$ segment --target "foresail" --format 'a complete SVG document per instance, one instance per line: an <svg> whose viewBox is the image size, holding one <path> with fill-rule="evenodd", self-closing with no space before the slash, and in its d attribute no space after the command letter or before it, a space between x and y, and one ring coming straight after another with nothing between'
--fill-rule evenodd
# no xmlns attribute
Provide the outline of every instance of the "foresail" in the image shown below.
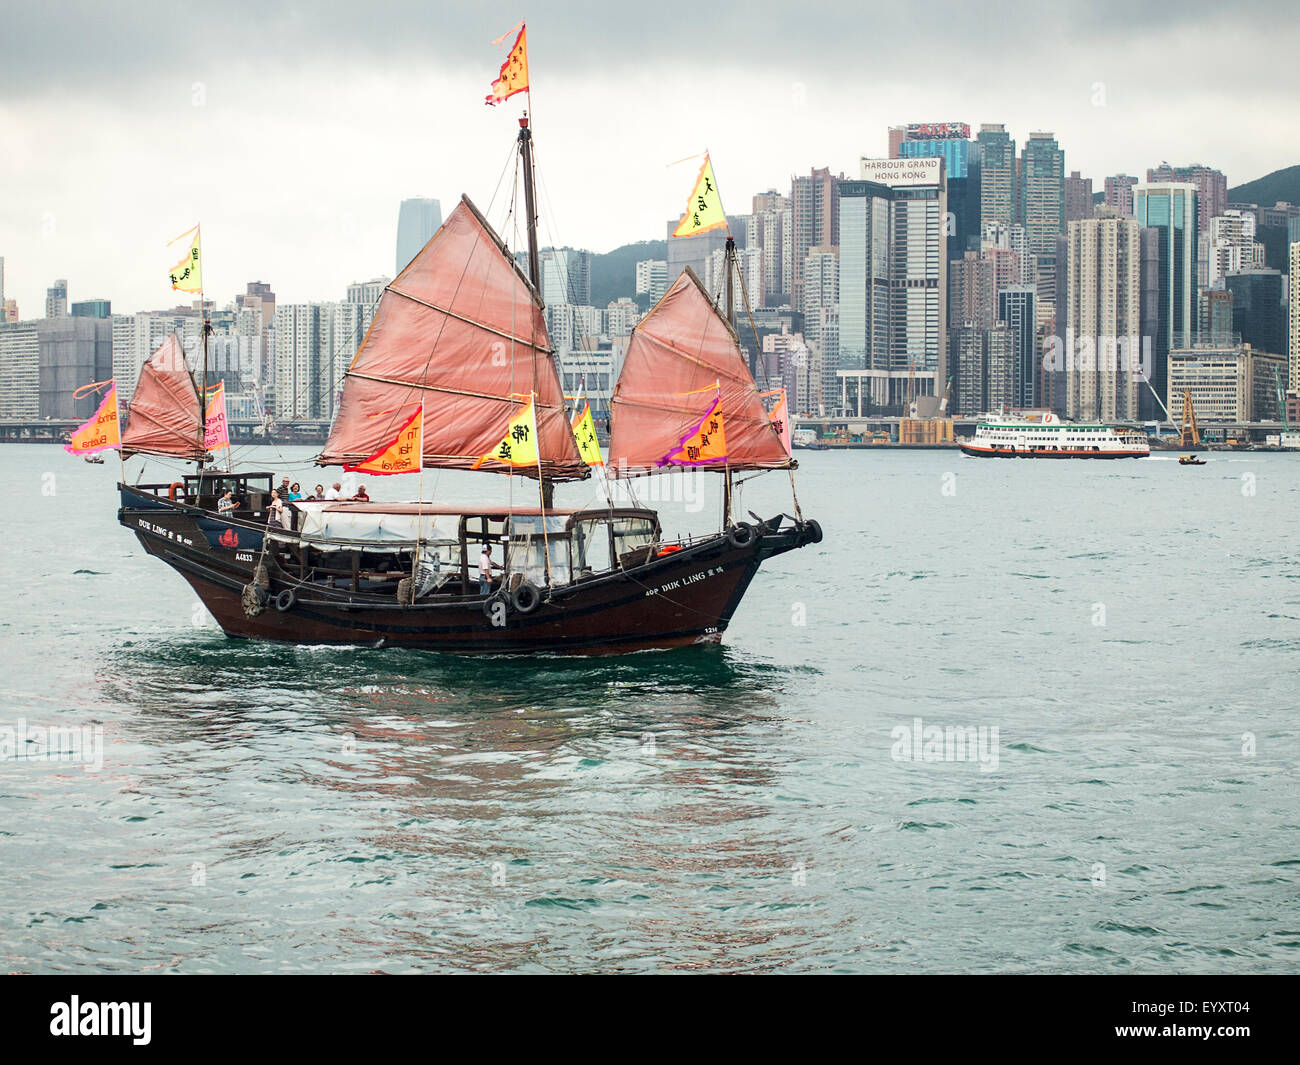
<svg viewBox="0 0 1300 1065"><path fill-rule="evenodd" d="M677 462L665 461L686 438L697 431L703 418L718 400L725 417L726 461L707 468L728 469L778 469L792 465L761 399L732 327L721 315L689 266L634 330L612 401L612 427L607 469L614 476L645 474Z"/></svg>
<svg viewBox="0 0 1300 1065"><path fill-rule="evenodd" d="M562 390L546 330L542 304L510 254L466 196L425 247L383 293L370 328L346 373L338 414L318 462L322 465L352 464L375 453L410 413L411 404L424 404L424 466L538 475L536 470L483 458L496 447L526 398L535 395L538 461L543 475L556 480L585 478L591 472L580 456L569 425Z"/></svg>
<svg viewBox="0 0 1300 1065"><path fill-rule="evenodd" d="M122 455L146 454L200 461L206 456L201 420L200 400L178 334L172 333L142 367L138 383L129 404L127 420L122 433Z"/></svg>

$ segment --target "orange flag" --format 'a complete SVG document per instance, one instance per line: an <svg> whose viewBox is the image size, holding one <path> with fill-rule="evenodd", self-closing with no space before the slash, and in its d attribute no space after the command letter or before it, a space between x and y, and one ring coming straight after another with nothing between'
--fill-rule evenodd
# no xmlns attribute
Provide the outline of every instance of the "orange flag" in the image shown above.
<svg viewBox="0 0 1300 1065"><path fill-rule="evenodd" d="M393 440L371 456L354 465L344 464L344 470L350 472L361 472L376 475L393 475L420 472L422 465L423 437L422 432L422 419L423 409L421 405L399 430Z"/></svg>
<svg viewBox="0 0 1300 1065"><path fill-rule="evenodd" d="M769 391L760 394L765 398L775 396L779 397L775 405L769 413L769 417L773 426L781 440L788 456L792 455L791 435L789 425L787 392L785 388Z"/></svg>
<svg viewBox="0 0 1300 1065"><path fill-rule="evenodd" d="M677 446L655 464L658 466L698 466L725 463L727 456L727 450L721 405L720 391L710 408L694 429L681 438Z"/></svg>
<svg viewBox="0 0 1300 1065"><path fill-rule="evenodd" d="M89 419L70 434L70 442L64 445L66 451L75 455L85 455L105 450L120 448L120 436L115 379L84 387L74 394L74 399L107 383L110 387L102 402Z"/></svg>
<svg viewBox="0 0 1300 1065"><path fill-rule="evenodd" d="M500 70L498 77L492 84L490 94L485 97L485 104L495 105L518 93L529 90L529 78L526 48L526 25L521 21L516 40ZM496 44L505 39L508 33L492 43Z"/></svg>

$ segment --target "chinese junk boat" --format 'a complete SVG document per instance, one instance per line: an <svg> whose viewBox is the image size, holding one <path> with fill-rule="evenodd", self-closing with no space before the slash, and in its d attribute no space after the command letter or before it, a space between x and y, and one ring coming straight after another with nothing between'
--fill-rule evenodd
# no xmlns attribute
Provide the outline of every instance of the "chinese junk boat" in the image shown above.
<svg viewBox="0 0 1300 1065"><path fill-rule="evenodd" d="M529 278L467 197L385 293L347 372L336 419L317 464L381 472L444 468L499 474L527 477L531 506L309 501L271 508L272 473L206 469L201 395L174 335L144 365L122 437L122 455L144 454L196 461L199 469L170 484L121 484L120 522L154 555L183 575L229 636L307 643L395 646L474 654L536 652L613 653L719 641L762 561L821 539L820 527L799 513L738 522L732 514L732 473L749 470L793 470L795 465L746 365L735 331L688 270L634 331L614 397L609 477L633 476L685 466L718 471L722 490L722 528L708 535L667 539L654 509L612 503L579 510L553 506L554 485L590 477L570 424L539 294L528 120L519 135L528 208ZM504 571L483 595L477 571L482 545L504 548ZM236 509L219 511L217 503L231 489ZM402 439L420 441L413 456L402 453Z"/></svg>

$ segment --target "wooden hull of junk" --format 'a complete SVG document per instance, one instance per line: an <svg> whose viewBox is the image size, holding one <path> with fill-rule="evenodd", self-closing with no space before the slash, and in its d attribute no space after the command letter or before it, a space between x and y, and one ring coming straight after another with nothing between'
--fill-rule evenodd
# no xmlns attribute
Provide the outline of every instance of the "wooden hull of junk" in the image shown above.
<svg viewBox="0 0 1300 1065"><path fill-rule="evenodd" d="M394 593L361 593L304 582L278 562L275 551L264 551L265 526L255 521L234 520L122 484L119 523L134 532L147 552L165 562L185 578L228 636L313 645L322 644L410 648L461 654L556 653L598 655L719 642L761 563L769 557L822 540L818 523L775 519L685 543L680 549L661 544L641 562L558 587L528 614L508 607L497 611L496 625L483 595L456 595L402 605ZM259 563L267 565L266 608L251 617L245 607L244 588L254 581Z"/></svg>

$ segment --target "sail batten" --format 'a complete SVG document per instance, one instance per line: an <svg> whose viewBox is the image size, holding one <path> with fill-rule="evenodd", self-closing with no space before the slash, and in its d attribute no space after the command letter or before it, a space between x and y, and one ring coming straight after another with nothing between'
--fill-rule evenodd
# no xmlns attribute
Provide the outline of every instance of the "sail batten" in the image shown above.
<svg viewBox="0 0 1300 1065"><path fill-rule="evenodd" d="M129 405L126 423L123 429L121 453L125 458L138 453L200 461L207 456L201 419L201 403L195 383L186 363L184 351L177 334L172 332L144 364Z"/></svg>
<svg viewBox="0 0 1300 1065"><path fill-rule="evenodd" d="M504 245L466 197L442 227L382 295L369 331L349 365L334 426L317 463L337 466L370 455L395 428L392 411L420 402L424 411L424 465L432 467L475 469L559 479L580 479L589 475L570 430L559 378L546 328L542 302ZM482 458L497 446L520 405L520 396L534 394L537 423L538 463L529 469Z"/></svg>
<svg viewBox="0 0 1300 1065"><path fill-rule="evenodd" d="M698 429L715 403L725 418L725 461L715 459L705 468L739 470L779 469L793 466L773 425L741 351L737 334L718 310L689 266L634 330L612 402L612 426L607 469L616 476L645 474L676 465L698 465L673 458L676 449Z"/></svg>

